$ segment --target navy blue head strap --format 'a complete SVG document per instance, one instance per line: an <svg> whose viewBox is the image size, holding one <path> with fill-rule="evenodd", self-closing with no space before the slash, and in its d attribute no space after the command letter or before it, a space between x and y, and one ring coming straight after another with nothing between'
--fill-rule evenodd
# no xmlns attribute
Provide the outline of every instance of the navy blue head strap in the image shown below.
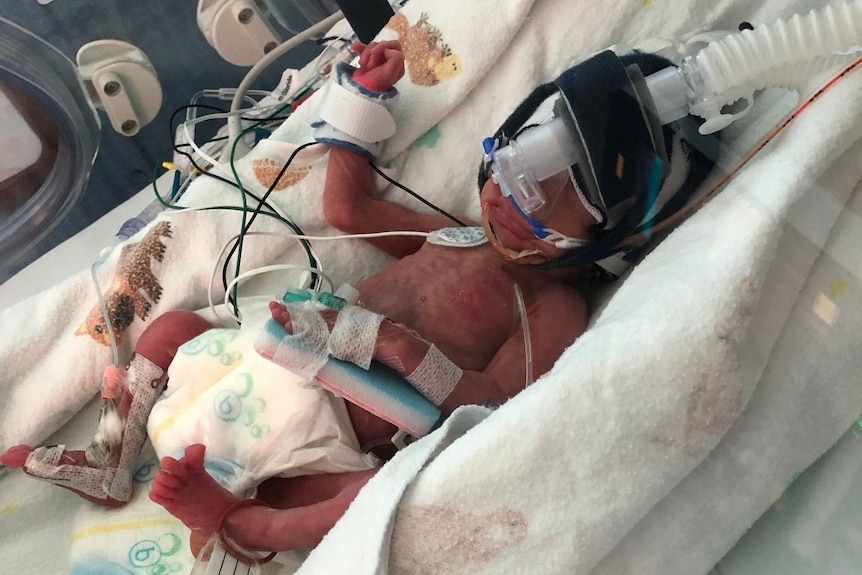
<svg viewBox="0 0 862 575"><path fill-rule="evenodd" d="M661 137L654 143L641 103L626 68L636 64L644 77L673 64L667 60L655 55L636 52L622 57L607 50L566 71L552 83L541 85L513 112L496 133L495 137L513 137L524 125L539 105L549 97L560 92L574 115L585 149L589 152L590 168L579 166L574 170L579 186L592 204L604 214L606 209L627 203L624 214L616 224L606 229L599 223L591 231L596 239L592 245L571 250L561 257L538 266L542 268L572 267L595 262L615 253L620 242L644 228L643 219L653 205L669 168L662 160L670 157L674 132L684 123L696 124L696 120L690 116L663 128ZM685 199L674 197L673 205L684 204L712 165L712 160L700 156L700 161L706 168L692 171L680 191L687 195ZM483 164L479 172L480 190L489 177ZM591 189L587 178L594 178L592 190L598 192L598 198L587 192ZM663 142L663 149L654 148L657 142ZM663 209L660 215L662 220L667 210Z"/></svg>

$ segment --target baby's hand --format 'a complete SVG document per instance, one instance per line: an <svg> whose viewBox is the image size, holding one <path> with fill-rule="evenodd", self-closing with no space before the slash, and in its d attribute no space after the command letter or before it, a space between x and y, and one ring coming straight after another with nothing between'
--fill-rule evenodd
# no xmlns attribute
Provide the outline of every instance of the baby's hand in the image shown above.
<svg viewBox="0 0 862 575"><path fill-rule="evenodd" d="M365 87L378 92L387 92L404 74L404 57L400 44L396 39L383 42L372 42L367 45L357 41L351 45L352 49L359 53L359 69L353 74L353 78Z"/></svg>
<svg viewBox="0 0 862 575"><path fill-rule="evenodd" d="M293 334L292 320L287 305L279 301L271 301L269 305L271 315L277 322L283 326L288 333ZM337 319L338 311L329 309L325 309L317 312L326 323L328 330L331 332Z"/></svg>

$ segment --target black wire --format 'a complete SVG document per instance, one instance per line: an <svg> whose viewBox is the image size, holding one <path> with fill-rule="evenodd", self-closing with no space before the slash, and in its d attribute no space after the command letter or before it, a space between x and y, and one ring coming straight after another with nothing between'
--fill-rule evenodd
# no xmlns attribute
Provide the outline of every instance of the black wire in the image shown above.
<svg viewBox="0 0 862 575"><path fill-rule="evenodd" d="M262 199L252 192L241 188L237 183L203 169L196 161L191 153L181 150L182 147L191 147L189 143L176 145L174 123L179 114L191 108L208 110L218 113L227 113L226 109L206 104L186 104L175 109L169 119L169 137L174 152L184 156L189 160L192 166L205 176L212 178L229 185L247 194L259 203L241 234L247 233L254 220L264 207L269 209L272 214L277 215L277 211L266 201L280 179L298 152L302 149L317 142L311 142L299 147L290 157ZM240 116L240 119L257 123L257 127L269 122L287 119L291 115L278 116L279 112L290 105L286 104L269 116L255 118ZM222 272L223 288L227 289L227 274L228 264L239 246L239 239L236 239L225 261ZM312 287L318 287L321 280L320 274L312 273ZM309 250L308 255L313 268L319 264ZM229 296L229 301L233 304L233 298Z"/></svg>
<svg viewBox="0 0 862 575"><path fill-rule="evenodd" d="M235 188L238 190L240 189L239 185L235 182L211 172L203 170L201 166L197 163L192 154L179 150L175 150L180 154L186 156L190 161L193 167L197 169L203 176L209 177L218 180ZM277 213L273 206L259 197L249 190L245 190L245 193L251 197L261 205L264 207L269 208L273 213Z"/></svg>
<svg viewBox="0 0 862 575"><path fill-rule="evenodd" d="M217 180L240 190L240 186L235 182L211 172L203 170L197 163L192 154L175 148L176 152L188 158L192 165L204 176ZM244 191L259 204L252 215L255 216L260 213L262 208L268 208L272 213L277 215L277 210L265 199L248 190ZM227 266L238 245L238 238L234 243L233 248L225 261L225 265L222 271L223 286L225 290L227 286ZM319 274L313 274L313 286L316 287L319 283L321 279ZM318 263L312 254L311 259L314 265ZM252 221L249 221L245 229L246 232L250 227ZM281 174L275 180L277 183ZM269 189L267 194L272 193ZM229 301L234 301L230 297ZM188 146L187 143L182 146Z"/></svg>
<svg viewBox="0 0 862 575"><path fill-rule="evenodd" d="M196 108L200 108L212 111L218 113L227 113L228 111L222 108L205 104L188 104L179 107L174 111L169 119L169 140L175 145L175 136L174 122L179 114L189 109Z"/></svg>
<svg viewBox="0 0 862 575"><path fill-rule="evenodd" d="M179 149L180 146L176 146L174 149L175 152L184 156L188 159L194 168L203 175L220 181L233 187L239 190L239 186L234 182L204 169L197 163L192 154ZM249 195L253 196L249 191Z"/></svg>
<svg viewBox="0 0 862 575"><path fill-rule="evenodd" d="M192 154L179 150L175 150L180 154L186 156L194 167L204 176L220 181L237 189L241 190L240 186L235 182L223 177L208 171L204 171L196 162ZM253 213L258 215L264 206L269 209L271 213L277 214L275 208L265 199L246 189L245 193L258 202L258 206ZM227 269L223 267L223 272L222 277L225 290L227 283ZM318 274L313 274L315 285L320 281ZM238 240L236 240L231 255L235 253L235 249L238 244ZM250 226L252 222L248 222L247 230ZM314 263L318 262L311 256ZM277 182L280 176L274 181ZM228 258L225 263L229 262Z"/></svg>
<svg viewBox="0 0 862 575"><path fill-rule="evenodd" d="M375 172L386 180L386 181L404 191L427 206L461 226L465 227L468 225L463 222L442 209L433 204L402 184L391 178L380 170L373 162L369 161L369 164Z"/></svg>
<svg viewBox="0 0 862 575"><path fill-rule="evenodd" d="M253 196L258 202L257 206L241 232L241 235L247 233L257 216L261 211L265 203L274 190L277 184L292 163L298 153L304 149L312 145L318 144L318 142L308 142L297 147L292 153L282 167L263 197L259 199ZM228 279L227 281L229 263L234 254L235 254L239 244L239 239L237 239L225 259L222 271L223 288L227 290ZM233 303L233 297L228 295L230 303Z"/></svg>

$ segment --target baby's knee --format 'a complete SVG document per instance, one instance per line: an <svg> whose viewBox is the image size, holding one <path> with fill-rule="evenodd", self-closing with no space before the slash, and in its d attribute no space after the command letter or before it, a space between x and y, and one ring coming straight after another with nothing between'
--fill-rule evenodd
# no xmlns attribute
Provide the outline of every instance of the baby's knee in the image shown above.
<svg viewBox="0 0 862 575"><path fill-rule="evenodd" d="M166 370L174 357L178 348L185 343L213 327L208 321L193 312L181 310L167 312L154 319L150 325L143 332L135 347L135 351Z"/></svg>

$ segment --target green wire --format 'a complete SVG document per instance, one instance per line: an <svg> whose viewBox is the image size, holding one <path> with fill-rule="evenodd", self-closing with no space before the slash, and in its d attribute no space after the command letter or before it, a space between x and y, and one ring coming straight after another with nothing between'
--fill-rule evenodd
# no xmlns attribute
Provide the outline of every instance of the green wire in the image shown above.
<svg viewBox="0 0 862 575"><path fill-rule="evenodd" d="M236 245L237 259L235 270L235 277L239 275L240 271L243 240L258 213L264 213L262 209L269 196L274 190L276 185L293 161L298 151L311 144L306 144L297 148L286 161L266 192L260 199L258 208L254 212L250 220L246 223L246 213L243 214L242 228ZM251 126L241 132L233 144L229 158L229 164L237 185L243 196L245 206L245 197L247 193L235 166L235 151L240 140L257 126ZM301 238L300 242L303 246L309 259L310 267L317 269L316 261L312 255L310 242ZM292 221L285 219L284 222L298 235L304 235L302 229ZM236 297L238 286L234 286L232 293L234 312L238 316Z"/></svg>
<svg viewBox="0 0 862 575"><path fill-rule="evenodd" d="M281 171L265 194L260 200L251 221L247 220L248 210L247 192L236 168L235 161L236 150L239 142L247 134L255 130L268 119L265 118L242 131L239 136L233 143L229 159L229 165L235 180L235 184L241 194L242 200L242 207L230 206L214 206L200 209L201 211L218 210L242 211L241 229L233 249L237 253L235 269L235 278L241 271L241 260L245 236L248 232L256 214L262 214L275 219L289 228L297 235L304 235L303 231L293 222L283 217L265 205L266 200L273 190L278 181L292 161L295 154L286 162ZM152 185L155 196L162 206L167 209L180 210L185 208L168 203L159 192L157 184L159 164L154 167L152 178ZM317 262L311 250L310 242L304 239L299 240L305 251L310 265L313 269L318 269ZM237 294L238 286L234 286L232 294L233 313L238 315L237 302ZM285 109L287 104L277 110L274 114L278 114ZM208 142L225 140L225 137L219 137ZM203 172L207 176L213 175Z"/></svg>

